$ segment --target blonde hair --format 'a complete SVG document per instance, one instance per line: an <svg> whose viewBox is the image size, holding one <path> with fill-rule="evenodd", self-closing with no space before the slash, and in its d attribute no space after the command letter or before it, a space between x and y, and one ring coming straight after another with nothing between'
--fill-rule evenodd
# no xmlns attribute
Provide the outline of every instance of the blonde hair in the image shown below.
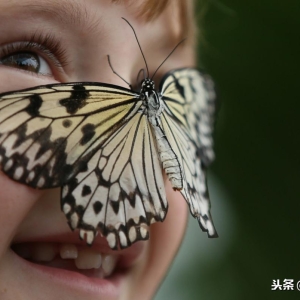
<svg viewBox="0 0 300 300"><path fill-rule="evenodd" d="M142 4L141 4L139 8L138 15L142 17L147 21L150 21L156 18L166 9L168 5L173 5L177 7L179 14L179 19L181 30L180 36L185 38L188 33L193 37L195 33L195 22L193 0L171 0L173 1L167 0L144 0ZM118 3L123 2L127 2L128 4L133 0L112 0L112 2Z"/></svg>

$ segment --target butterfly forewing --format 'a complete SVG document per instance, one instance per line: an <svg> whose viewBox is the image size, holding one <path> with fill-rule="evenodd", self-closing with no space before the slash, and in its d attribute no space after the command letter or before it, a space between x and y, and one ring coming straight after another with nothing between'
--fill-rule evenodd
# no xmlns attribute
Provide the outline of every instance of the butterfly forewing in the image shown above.
<svg viewBox="0 0 300 300"><path fill-rule="evenodd" d="M162 81L160 89L167 106L167 111L171 117L175 119L186 131L186 132L195 143L201 154L201 161L207 166L214 160L213 143L213 133L215 109L215 94L213 82L209 75L206 74L195 69L186 68L173 71L166 74Z"/></svg>
<svg viewBox="0 0 300 300"><path fill-rule="evenodd" d="M92 84L74 83L67 84L48 85L16 92L3 94L0 103L0 158L3 171L13 179L37 188L48 188L61 186L80 169L84 167L85 162L83 156L87 161L89 157L86 152L92 153L109 136L109 132L115 129L125 121L127 116L136 105L138 95L126 89L103 84Z"/></svg>

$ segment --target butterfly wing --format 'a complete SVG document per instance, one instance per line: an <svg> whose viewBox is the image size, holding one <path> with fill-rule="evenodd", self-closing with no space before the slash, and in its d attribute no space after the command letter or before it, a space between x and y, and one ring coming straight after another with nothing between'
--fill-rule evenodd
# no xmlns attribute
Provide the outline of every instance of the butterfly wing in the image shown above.
<svg viewBox="0 0 300 300"><path fill-rule="evenodd" d="M210 204L206 181L206 167L212 162L214 158L212 133L213 129L215 105L215 95L212 81L209 76L204 74L197 70L189 68L185 68L169 72L162 81L160 91L166 106L161 118L163 128L168 140L176 154L180 162L183 179L183 188L181 192L189 205L191 214L197 218L202 229L208 232L209 237L216 237L217 233L214 227L210 212Z"/></svg>
<svg viewBox="0 0 300 300"><path fill-rule="evenodd" d="M136 241L148 238L148 227L151 223L163 220L166 214L167 206L161 167L151 131L145 115L141 108L142 103L139 99L139 95L127 89L112 85L85 83L62 84L48 85L0 95L0 158L2 169L10 178L36 188L62 187L61 205L72 229L79 228L82 239L86 235L87 242L91 244L98 230L106 237L111 248L126 247Z"/></svg>
<svg viewBox="0 0 300 300"><path fill-rule="evenodd" d="M137 95L126 89L112 85L72 83L73 84L58 84L42 86L15 92L6 93L1 95L0 108L0 159L3 172L13 179L36 188L49 188L61 186L81 170L86 168L86 163L97 147L101 145L114 130L126 122L126 118L137 105Z"/></svg>
<svg viewBox="0 0 300 300"><path fill-rule="evenodd" d="M92 243L98 229L106 237L111 248L116 249L119 244L121 248L125 248L138 240L148 239L148 226L157 221L163 221L167 211L167 204L162 173L162 169L154 142L154 138L145 115L141 112L136 114L125 124L115 131L90 160L86 171L78 174L62 191L62 208L69 220L72 228L79 228L82 239L86 234L88 243Z"/></svg>

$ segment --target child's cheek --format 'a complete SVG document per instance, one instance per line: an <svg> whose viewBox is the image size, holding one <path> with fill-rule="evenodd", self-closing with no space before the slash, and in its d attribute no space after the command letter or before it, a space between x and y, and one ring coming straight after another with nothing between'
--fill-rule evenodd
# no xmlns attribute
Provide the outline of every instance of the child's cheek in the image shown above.
<svg viewBox="0 0 300 300"><path fill-rule="evenodd" d="M53 79L55 78L53 78L46 76L39 75L32 73L16 69L16 68L9 67L5 67L0 65L0 93L32 87L34 86L47 84L52 83L59 83Z"/></svg>
<svg viewBox="0 0 300 300"><path fill-rule="evenodd" d="M0 226L1 230L0 239L0 258L4 251L9 247L11 242L15 235L19 225L26 216L43 191L35 190L24 185L17 183L10 179L0 171Z"/></svg>
<svg viewBox="0 0 300 300"><path fill-rule="evenodd" d="M0 171L0 226L1 230L0 239L0 257L9 246L16 232L22 221L26 216L34 204L43 192L41 191L35 190L24 185L18 183L10 179ZM21 89L43 84L46 84L55 82L53 78L39 76L23 71L8 67L0 66L0 93L8 91Z"/></svg>
<svg viewBox="0 0 300 300"><path fill-rule="evenodd" d="M132 294L136 295L129 298L135 300L139 300L141 293L144 297L144 299L150 299L150 295L153 295L153 291L157 290L157 285L160 283L164 276L178 250L185 232L188 216L188 207L184 199L179 191L174 192L168 180L166 183L166 190L169 206L166 218L163 223L158 222L150 226L150 235L148 255L140 275L140 283L138 286L133 284L132 289ZM155 278L155 280L148 280L151 279Z"/></svg>

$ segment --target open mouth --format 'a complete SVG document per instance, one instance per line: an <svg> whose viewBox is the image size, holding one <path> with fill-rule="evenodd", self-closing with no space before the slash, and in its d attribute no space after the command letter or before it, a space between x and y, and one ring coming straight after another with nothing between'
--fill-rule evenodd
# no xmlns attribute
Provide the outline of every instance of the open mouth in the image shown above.
<svg viewBox="0 0 300 300"><path fill-rule="evenodd" d="M120 259L120 255L116 254L111 254L101 253L101 251L86 246L62 243L54 243L36 242L34 243L22 243L13 245L12 250L21 257L31 262L44 265L50 267L78 272L89 277L106 278L110 276L118 271L124 271L124 266L117 263Z"/></svg>
<svg viewBox="0 0 300 300"><path fill-rule="evenodd" d="M66 235L47 237L27 241L15 241L11 246L11 250L15 253L14 257L19 269L24 271L31 276L36 276L41 280L49 280L49 278L60 285L74 289L80 290L89 294L100 295L106 299L117 299L117 296L108 297L107 291L111 292L115 295L119 294L122 280L127 277L130 273L137 261L142 255L145 245L143 242L139 242L124 250L111 250L107 243L106 239L102 237L97 237L93 245L89 246L83 241L79 240L77 234L71 233Z"/></svg>

